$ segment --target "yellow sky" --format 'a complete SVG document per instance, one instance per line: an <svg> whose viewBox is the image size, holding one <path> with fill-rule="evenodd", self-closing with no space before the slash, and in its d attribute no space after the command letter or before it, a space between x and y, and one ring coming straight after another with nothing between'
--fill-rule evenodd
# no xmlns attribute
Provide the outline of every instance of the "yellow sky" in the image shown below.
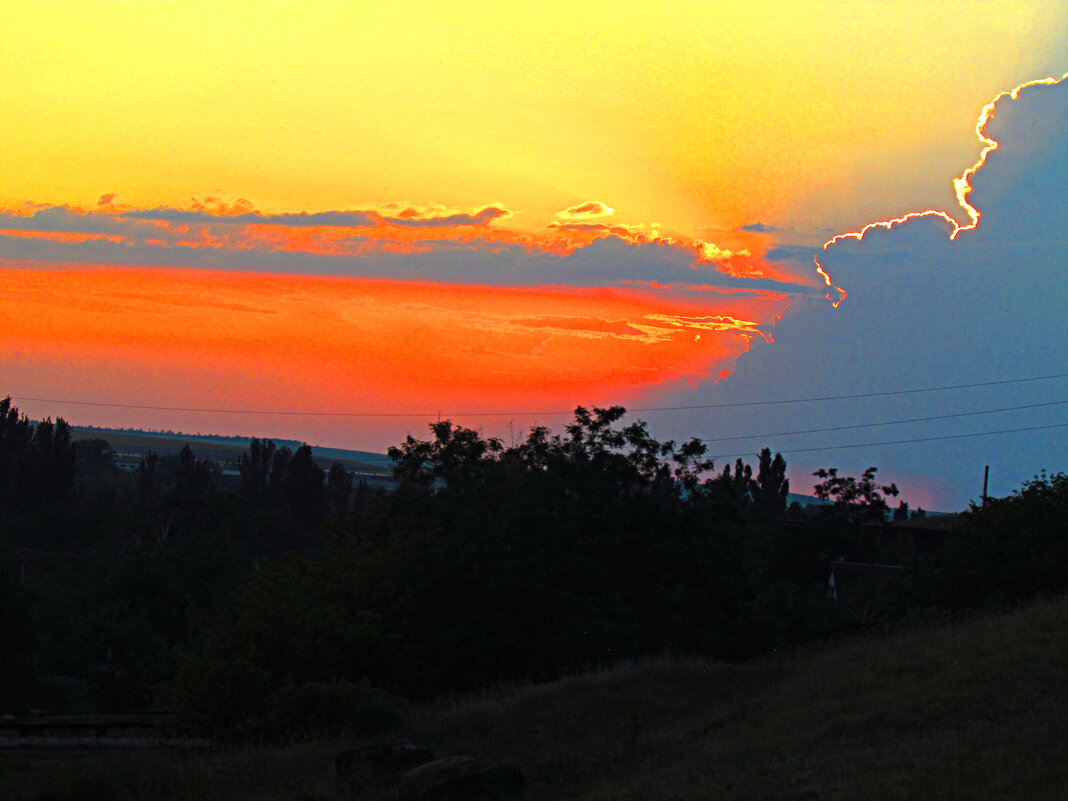
<svg viewBox="0 0 1068 801"><path fill-rule="evenodd" d="M1063 32L1066 13L1055 4L1001 3L283 3L2 3L0 9L0 200L90 205L104 192L118 192L133 206L174 205L218 190L271 210L316 210L401 201L466 209L497 201L517 213L510 225L538 229L558 210L587 199L608 202L621 222L658 223L687 235L759 220L809 226L852 222L867 212L854 187L859 174L873 170L899 204L880 197L878 208L943 202L951 177L974 159L976 144L969 134L977 109L1004 86L1037 76ZM922 168L902 174L901 163L918 159Z"/></svg>

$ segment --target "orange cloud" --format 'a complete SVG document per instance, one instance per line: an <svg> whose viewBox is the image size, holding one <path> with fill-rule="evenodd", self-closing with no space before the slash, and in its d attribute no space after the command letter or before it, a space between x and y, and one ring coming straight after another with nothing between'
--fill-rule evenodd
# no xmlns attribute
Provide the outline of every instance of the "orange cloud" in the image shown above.
<svg viewBox="0 0 1068 801"><path fill-rule="evenodd" d="M499 204L489 204L469 213L446 209L442 207L419 208L410 206L402 208L396 216L380 216L379 224L420 227L440 227L485 226L495 220L509 217L513 213Z"/></svg>
<svg viewBox="0 0 1068 801"><path fill-rule="evenodd" d="M372 209L264 213L246 198L192 198L185 208L129 209L113 193L101 196L95 209L85 210L67 206L28 206L0 211L0 236L57 243L55 248L8 243L8 258L24 261L141 264L302 272L318 271L381 275L390 273L389 257L441 253L443 259L417 268L421 277L496 283L577 283L583 286L595 281L616 285L648 280L674 283L713 282L703 268L712 267L728 278L798 284L813 281L771 266L747 242L739 240L729 246L664 232L660 225L553 220L540 232L494 224L513 215L501 204L486 204L467 211L438 206L388 204ZM534 267L531 258L543 255L565 259L601 240L614 239L636 248L655 244L674 250L674 256L645 251L654 259L638 264L632 255L601 248L601 264L586 259L584 270L541 263ZM478 276L468 276L455 254L463 251L488 255L509 253L495 268L483 263ZM577 215L608 208L595 200L568 209ZM354 261L325 263L298 257L302 255ZM384 257L379 264L361 260Z"/></svg>
<svg viewBox="0 0 1068 801"><path fill-rule="evenodd" d="M106 241L116 243L121 243L125 241L122 236L99 233L63 231L44 231L9 229L0 228L0 235L28 239L36 239L69 244L93 241Z"/></svg>
<svg viewBox="0 0 1068 801"><path fill-rule="evenodd" d="M557 218L565 220L579 220L612 215L616 210L599 201L586 201L586 202L575 205L556 213Z"/></svg>
<svg viewBox="0 0 1068 801"><path fill-rule="evenodd" d="M253 202L245 198L226 199L222 197L210 196L200 200L195 197L190 199L187 210L218 216L235 216L243 214L254 213L256 208Z"/></svg>

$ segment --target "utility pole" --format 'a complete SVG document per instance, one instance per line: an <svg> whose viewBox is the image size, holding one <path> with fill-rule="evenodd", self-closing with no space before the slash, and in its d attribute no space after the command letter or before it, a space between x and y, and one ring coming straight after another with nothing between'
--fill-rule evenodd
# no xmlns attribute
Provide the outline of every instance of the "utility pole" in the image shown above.
<svg viewBox="0 0 1068 801"><path fill-rule="evenodd" d="M985 465L984 476L982 495L982 506L985 507L987 500L988 483L989 473L989 465Z"/></svg>

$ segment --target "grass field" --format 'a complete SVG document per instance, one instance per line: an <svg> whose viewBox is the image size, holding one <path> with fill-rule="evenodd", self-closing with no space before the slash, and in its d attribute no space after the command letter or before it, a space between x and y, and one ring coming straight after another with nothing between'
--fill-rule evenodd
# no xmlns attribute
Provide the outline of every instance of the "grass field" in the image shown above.
<svg viewBox="0 0 1068 801"><path fill-rule="evenodd" d="M398 732L445 754L462 753L520 766L527 780L526 801L676 801L698 799L1065 799L1068 791L1068 599L1044 602L1009 614L952 625L855 640L742 665L706 664L696 660L652 660L546 684L511 687L406 710L405 728ZM354 739L302 744L278 750L246 748L189 758L145 753L40 766L0 756L0 797L7 799L311 799L333 797L333 755L359 742Z"/></svg>

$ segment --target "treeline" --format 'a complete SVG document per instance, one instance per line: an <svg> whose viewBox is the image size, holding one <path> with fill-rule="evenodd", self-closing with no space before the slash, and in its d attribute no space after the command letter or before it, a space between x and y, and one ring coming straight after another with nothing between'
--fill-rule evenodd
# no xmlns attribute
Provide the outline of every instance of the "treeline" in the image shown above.
<svg viewBox="0 0 1068 801"><path fill-rule="evenodd" d="M70 428L61 418L54 425L50 419L34 425L12 405L9 397L0 401L0 498L0 510L15 512L31 510L40 505L61 500L70 493L75 475L74 452Z"/></svg>
<svg viewBox="0 0 1068 801"><path fill-rule="evenodd" d="M810 514L787 507L786 461L766 448L753 467L739 461L716 472L700 442L658 442L641 422L623 426L623 408L579 409L563 433L537 427L513 447L447 421L434 423L428 441L409 437L390 452L399 486L390 492L357 486L339 465L324 473L306 447L293 450L255 439L241 459L239 487L223 492L211 467L186 448L178 457L146 458L132 475L115 469L101 440L72 446L74 476L64 496L41 494L35 504L0 510L0 622L10 654L0 661L3 712L27 708L112 709L164 704L176 709L190 728L220 736L285 738L391 725L404 698L422 698L508 681L545 678L647 654L697 654L713 659L746 659L790 646L903 621L1001 607L1068 589L1068 476L1038 476L1013 495L970 510L939 553L923 554L883 528L897 487L879 484L874 467L858 479L820 470L816 491L829 503ZM824 598L830 562L841 557L909 568L860 583L836 603ZM33 450L36 430L16 449Z"/></svg>
<svg viewBox="0 0 1068 801"><path fill-rule="evenodd" d="M79 426L77 430L92 434L121 434L146 437L154 437L183 440L209 444L221 443L234 444L247 444L257 438L243 435L226 435L195 433L189 433L167 429L148 429L131 427L105 428L90 426ZM298 440L272 440L278 445L287 446L294 450L302 445Z"/></svg>
<svg viewBox="0 0 1068 801"><path fill-rule="evenodd" d="M308 445L293 450L257 440L241 460L240 484L229 492L217 466L196 456L187 444L176 456L146 455L132 473L117 468L110 445L102 438L72 442L70 426L62 420L33 423L4 399L0 409L0 713L36 709L63 711L117 710L171 704L177 650L189 644L198 610L222 610L255 564L288 552L310 553L321 540L324 521L367 492L366 487L353 489L343 469L326 473L315 464Z"/></svg>

